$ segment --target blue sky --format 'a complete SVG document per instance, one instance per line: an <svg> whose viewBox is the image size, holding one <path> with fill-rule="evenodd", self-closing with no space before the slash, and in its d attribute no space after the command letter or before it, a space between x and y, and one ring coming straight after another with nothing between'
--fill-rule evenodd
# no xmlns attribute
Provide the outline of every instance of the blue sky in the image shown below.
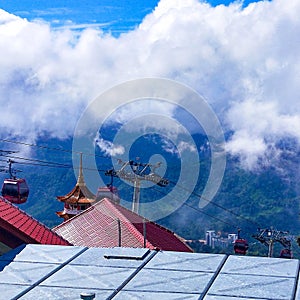
<svg viewBox="0 0 300 300"><path fill-rule="evenodd" d="M229 153L240 156L242 162L250 168L263 158L268 165L281 155L281 150L277 146L282 138L288 137L300 145L300 54L300 0L288 0L259 1L251 4L245 1L243 6L236 3L226 6L228 2L212 1L210 5L194 0L171 0L151 1L52 1L2 1L0 5L4 10L0 10L0 103L2 111L0 122L0 136L8 137L13 136L33 142L46 131L50 136L62 138L71 136L83 110L91 100L112 86L133 79L149 77L161 77L178 81L194 89L208 101L222 123L224 130L232 133L225 147Z"/></svg>
<svg viewBox="0 0 300 300"><path fill-rule="evenodd" d="M66 25L81 28L89 25L97 25L106 31L110 31L117 35L122 32L130 31L141 22L143 18L153 10L157 5L160 0L148 0L144 1L128 0L119 1L113 0L107 0L95 1L89 0L85 1L67 0L63 1L59 0L50 1L46 0L33 1L29 0L22 0L12 1L0 0L0 8L14 14L29 19L27 20L42 19L50 23L54 27L58 27ZM213 7L221 4L228 5L233 1L225 0L212 0L208 1ZM245 0L243 3L246 7L249 3L258 1Z"/></svg>
<svg viewBox="0 0 300 300"><path fill-rule="evenodd" d="M125 31L134 27L148 13L156 6L158 0L138 1L110 1L106 0L102 1L76 1L72 0L60 1L33 1L24 0L20 1L0 1L0 7L12 13L32 20L36 18L40 18L49 22L54 26L61 26L71 21L75 24L101 24L104 29L115 31Z"/></svg>

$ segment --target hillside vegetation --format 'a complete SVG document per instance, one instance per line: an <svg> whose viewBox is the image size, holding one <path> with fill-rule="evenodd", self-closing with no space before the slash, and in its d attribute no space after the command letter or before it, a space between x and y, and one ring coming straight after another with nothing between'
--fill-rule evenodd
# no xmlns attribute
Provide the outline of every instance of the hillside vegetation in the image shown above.
<svg viewBox="0 0 300 300"><path fill-rule="evenodd" d="M250 236L256 233L258 227L263 228L274 228L280 230L288 231L296 237L300 233L299 210L299 180L299 154L283 157L274 165L258 168L253 171L248 171L241 168L238 160L228 157L226 169L221 187L213 200L202 209L198 207L200 196L208 177L210 165L210 153L208 148L200 153L201 167L201 173L197 186L189 198L181 207L165 218L155 221L168 228L185 238L196 240L204 238L206 230L215 230L224 235L236 232L237 228L241 228L243 236L251 242L249 253L262 254L267 250ZM59 167L57 164L45 166L41 163L16 165L23 170L22 174L26 179L30 187L30 195L27 203L19 207L24 210L51 228L62 221L55 213L63 208L63 204L56 200L56 196L65 195L74 187L76 180L72 166L71 152L34 148L31 153L35 160L53 162L63 164ZM162 153L168 163L168 167L165 175L172 183L177 181L181 164L177 155ZM142 156L139 150L143 141L138 141L136 147L130 152L133 158L139 156L145 163L152 154L160 152L158 140L143 147ZM141 196L143 202L152 201L168 193L175 185L169 184L167 188L158 187L142 189ZM118 188L124 206L130 208L133 190L131 186L118 179L114 179L114 183ZM67 149L71 150L71 139L62 141L53 139L39 141L49 148ZM98 162L102 170L112 168L110 159L104 158ZM201 144L205 143L205 138L199 135L194 138ZM103 180L108 183L110 179L102 172ZM192 166L190 176L194 176ZM294 253L298 255L298 249L294 249ZM172 199L169 199L169 205L172 205ZM182 197L178 192L178 198ZM1 174L3 179L5 175Z"/></svg>

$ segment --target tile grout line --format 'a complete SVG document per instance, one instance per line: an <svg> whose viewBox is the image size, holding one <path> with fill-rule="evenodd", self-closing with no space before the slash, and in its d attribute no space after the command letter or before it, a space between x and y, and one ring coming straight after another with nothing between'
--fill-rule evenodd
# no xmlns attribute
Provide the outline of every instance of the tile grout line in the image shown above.
<svg viewBox="0 0 300 300"><path fill-rule="evenodd" d="M229 256L227 255L226 255L221 262L217 269L214 273L214 274L208 283L204 290L201 294L203 294L197 299L202 300L203 300L206 295L216 279L227 260Z"/></svg>
<svg viewBox="0 0 300 300"><path fill-rule="evenodd" d="M84 248L73 256L63 263L61 264L50 272L34 283L29 287L21 292L11 299L12 300L16 300L23 296L27 293L33 289L41 283L60 270L72 261L83 253L87 250L88 250L88 247L86 247Z"/></svg>
<svg viewBox="0 0 300 300"><path fill-rule="evenodd" d="M106 300L110 300L114 298L131 280L147 265L154 257L159 251L155 250L154 251L154 252L148 257L146 261L141 264L131 275L120 284L118 288L114 290L114 291L110 296L106 298Z"/></svg>

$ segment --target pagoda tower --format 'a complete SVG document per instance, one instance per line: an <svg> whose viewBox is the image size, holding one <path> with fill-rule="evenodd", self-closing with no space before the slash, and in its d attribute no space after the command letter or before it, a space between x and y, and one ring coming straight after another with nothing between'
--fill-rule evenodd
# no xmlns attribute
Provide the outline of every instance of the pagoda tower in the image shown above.
<svg viewBox="0 0 300 300"><path fill-rule="evenodd" d="M65 221L76 215L80 213L92 205L96 201L95 196L87 187L84 180L82 168L82 154L81 152L80 157L79 175L75 186L69 193L64 196L57 196L57 200L64 203L64 207L63 211L55 212L58 216L64 219Z"/></svg>

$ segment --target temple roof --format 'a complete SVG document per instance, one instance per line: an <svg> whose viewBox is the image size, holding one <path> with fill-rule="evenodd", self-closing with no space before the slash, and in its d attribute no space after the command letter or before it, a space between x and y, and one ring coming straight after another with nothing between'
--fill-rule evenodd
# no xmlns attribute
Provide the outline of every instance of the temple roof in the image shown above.
<svg viewBox="0 0 300 300"><path fill-rule="evenodd" d="M80 157L80 161L79 174L76 185L75 186L69 193L64 196L57 196L57 199L62 202L65 202L71 204L80 203L84 204L85 203L91 203L95 202L95 196L88 188L85 183L82 170L82 154Z"/></svg>
<svg viewBox="0 0 300 300"><path fill-rule="evenodd" d="M57 196L57 199L62 202L71 203L69 204L78 203L91 203L95 202L95 195L85 186L81 186L77 183L73 189L67 194L64 196Z"/></svg>

